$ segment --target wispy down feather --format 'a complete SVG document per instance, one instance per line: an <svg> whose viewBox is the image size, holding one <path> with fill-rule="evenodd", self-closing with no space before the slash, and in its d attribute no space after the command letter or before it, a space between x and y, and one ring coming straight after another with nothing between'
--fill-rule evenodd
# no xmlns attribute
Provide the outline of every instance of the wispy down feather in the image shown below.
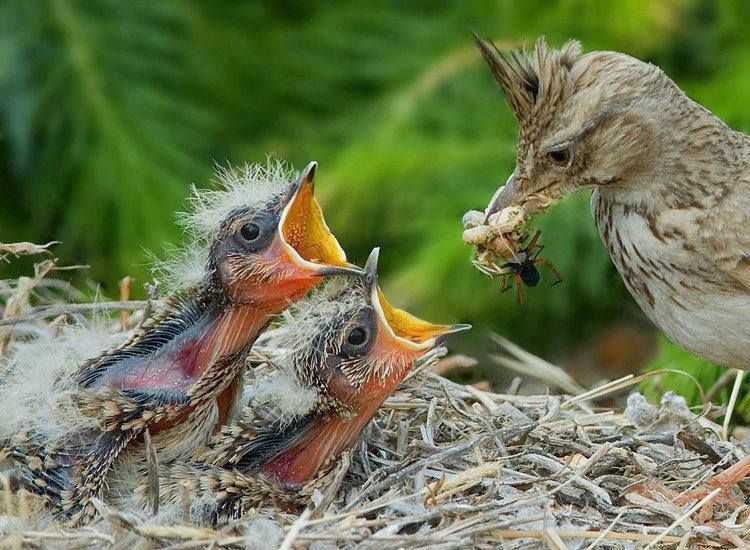
<svg viewBox="0 0 750 550"><path fill-rule="evenodd" d="M288 190L297 175L289 165L280 160L269 158L265 164L247 164L241 167L218 167L216 177L211 187L204 189L193 186L191 195L188 199L188 211L178 214L177 219L185 234L185 245L167 250L168 259L155 261L154 269L156 277L171 291L200 284L205 279L209 250L212 242L217 236L223 221L234 211L244 208L261 208Z"/></svg>
<svg viewBox="0 0 750 550"><path fill-rule="evenodd" d="M74 403L73 398L78 389L73 374L80 363L123 341L125 334L114 335L109 334L101 321L94 321L90 327L77 324L60 327L58 332L51 328L43 331L33 340L15 342L13 353L0 361L0 372L4 373L0 380L0 439L4 440L26 430L32 430L48 440L54 440L72 430L93 426L94 420L81 415Z"/></svg>

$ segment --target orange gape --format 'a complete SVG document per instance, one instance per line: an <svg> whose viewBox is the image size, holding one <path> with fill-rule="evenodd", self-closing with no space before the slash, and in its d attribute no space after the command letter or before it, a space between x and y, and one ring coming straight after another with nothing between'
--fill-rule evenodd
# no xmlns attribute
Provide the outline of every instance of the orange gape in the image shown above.
<svg viewBox="0 0 750 550"><path fill-rule="evenodd" d="M447 325L436 325L423 320L401 309L396 308L390 305L381 289L378 287L378 301L384 317L386 327L401 338L418 344L422 344L430 340L452 331L454 327Z"/></svg>

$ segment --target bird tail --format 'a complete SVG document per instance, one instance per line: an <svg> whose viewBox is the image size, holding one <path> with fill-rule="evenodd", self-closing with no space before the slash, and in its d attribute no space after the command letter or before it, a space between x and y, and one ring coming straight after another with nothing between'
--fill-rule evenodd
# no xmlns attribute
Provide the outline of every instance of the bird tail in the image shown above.
<svg viewBox="0 0 750 550"><path fill-rule="evenodd" d="M137 429L119 432L103 432L96 439L94 444L82 459L81 464L81 470L76 482L69 490L62 492L61 506L71 525L76 526L83 525L94 519L96 511L93 501L94 498L101 498L107 474L121 453L131 441L141 434Z"/></svg>
<svg viewBox="0 0 750 550"><path fill-rule="evenodd" d="M87 436L83 434L67 437L65 441L49 442L41 434L34 432L24 432L0 442L0 460L11 460L16 466L12 473L12 484L20 489L24 489L43 498L53 513L61 513L64 495L71 489L77 465L83 455L80 443Z"/></svg>
<svg viewBox="0 0 750 550"><path fill-rule="evenodd" d="M238 471L192 461L178 461L168 464L161 464L158 471L159 487L159 498L162 504L181 508L184 515L197 524L217 526L240 517L247 511L272 502L285 508L295 508L299 503L299 494L286 491L260 475L246 475ZM143 471L142 482L136 487L135 496L141 506L148 502L152 489L146 480L147 477Z"/></svg>

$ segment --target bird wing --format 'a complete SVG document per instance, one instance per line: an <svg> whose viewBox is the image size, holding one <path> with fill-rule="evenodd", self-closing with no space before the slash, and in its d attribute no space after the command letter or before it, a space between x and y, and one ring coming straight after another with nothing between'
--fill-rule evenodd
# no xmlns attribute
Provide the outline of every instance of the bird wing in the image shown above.
<svg viewBox="0 0 750 550"><path fill-rule="evenodd" d="M82 412L95 417L104 431L100 432L92 443L78 450L75 466L79 472L74 479L68 479L68 486L60 488L57 492L57 498L65 514L69 517L72 524L77 525L88 523L96 513L91 499L100 497L107 475L119 456L130 443L140 436L147 427L163 419L168 420L178 412L185 409L190 400L189 396L179 393L172 394L161 391L148 392L132 390L116 390L108 388L100 391L83 391L78 397Z"/></svg>
<svg viewBox="0 0 750 550"><path fill-rule="evenodd" d="M182 392L134 390L120 390L109 388L96 391L82 391L76 398L81 411L85 415L95 418L104 431L116 431L139 430L162 420L170 418L178 412L186 409L191 403L191 396Z"/></svg>
<svg viewBox="0 0 750 550"><path fill-rule="evenodd" d="M198 457L199 461L216 466L235 467L247 473L256 471L267 461L298 440L311 426L317 418L317 414L311 414L296 418L289 422L276 421L259 429L253 425L241 422L234 425L223 428L220 434L214 437Z"/></svg>
<svg viewBox="0 0 750 550"><path fill-rule="evenodd" d="M147 319L128 340L118 347L107 351L83 363L76 374L79 384L84 387L91 387L97 384L105 375L124 362L147 362L154 353L181 334L200 319L204 308L197 294L177 294L167 300L163 308ZM134 379L123 383L123 387L140 388L144 382Z"/></svg>
<svg viewBox="0 0 750 550"><path fill-rule="evenodd" d="M93 498L101 498L107 474L123 450L139 435L139 431L132 430L117 432L102 432L88 451L81 465L81 471L72 490L63 493L61 505L71 524L75 526L83 525L90 522L96 516L96 510L92 501Z"/></svg>
<svg viewBox="0 0 750 550"><path fill-rule="evenodd" d="M725 274L732 285L737 289L750 293L750 181L739 180L725 198L715 207L707 209L702 217L698 219L697 227L696 252L700 254L721 273Z"/></svg>
<svg viewBox="0 0 750 550"><path fill-rule="evenodd" d="M287 510L294 509L306 503L308 493L300 490L288 491L262 476L246 474L237 470L194 462L175 462L160 465L159 470L160 495L165 501L185 505L190 509L191 517L195 521L216 526L240 517L248 510L266 506L271 502L275 507ZM135 493L142 499L148 490L145 483L145 471L141 477L144 481L137 487Z"/></svg>
<svg viewBox="0 0 750 550"><path fill-rule="evenodd" d="M11 459L18 467L18 479L24 488L43 497L56 512L60 512L62 499L66 492L70 490L78 468L86 453L86 447L95 436L88 433L69 434L60 441L49 441L45 435L32 431L15 434L10 440L0 442L0 457Z"/></svg>

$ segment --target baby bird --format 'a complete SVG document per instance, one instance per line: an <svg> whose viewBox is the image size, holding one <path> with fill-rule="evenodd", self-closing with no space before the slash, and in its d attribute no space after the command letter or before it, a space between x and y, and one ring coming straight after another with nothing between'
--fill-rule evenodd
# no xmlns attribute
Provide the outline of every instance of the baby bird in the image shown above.
<svg viewBox="0 0 750 550"><path fill-rule="evenodd" d="M389 305L377 283L378 249L369 256L364 275L338 276L292 309L292 320L275 343L286 352L279 358L280 377L293 381L279 384L263 401L290 402L284 396L290 383L306 390L295 392L295 402L281 408L275 421L260 428L247 421L225 428L193 461L161 465L161 492L174 502L186 494L215 494L217 506L214 519L237 517L250 507L256 507L271 500L291 506L301 501L301 488L321 471L329 467L342 452L352 446L377 410L409 372L415 361L431 351L446 335L468 329L468 325L433 325ZM251 407L258 407L257 398Z"/></svg>
<svg viewBox="0 0 750 550"><path fill-rule="evenodd" d="M488 41L477 39L479 47L519 124L516 168L505 185L492 197L487 215L540 198L551 202L579 189L593 189L591 205L602 240L631 294L649 318L672 340L697 356L724 366L750 370L747 348L750 343L750 137L730 128L702 106L693 101L658 67L621 53L602 51L582 55L579 44L571 41L560 50L551 49L540 39L532 52L501 53Z"/></svg>
<svg viewBox="0 0 750 550"><path fill-rule="evenodd" d="M73 376L78 388L74 398L80 412L95 419L97 426L67 433L53 441L44 441L44 418L37 419L38 429L29 431L24 438L15 437L9 453L27 466L25 477L30 487L46 495L76 523L84 523L94 515L91 497L100 497L107 483L107 473L131 442L139 450L146 429L163 459L187 457L235 414L242 388L243 373L250 348L269 320L328 276L362 271L347 264L345 254L328 228L313 194L313 180L317 164L313 162L296 179L281 163L220 173L220 189L194 192L193 210L184 220L192 238L186 254L168 270L181 286L167 301L163 309L147 321L127 342L83 363ZM5 385L3 396L12 399L13 386Z"/></svg>

